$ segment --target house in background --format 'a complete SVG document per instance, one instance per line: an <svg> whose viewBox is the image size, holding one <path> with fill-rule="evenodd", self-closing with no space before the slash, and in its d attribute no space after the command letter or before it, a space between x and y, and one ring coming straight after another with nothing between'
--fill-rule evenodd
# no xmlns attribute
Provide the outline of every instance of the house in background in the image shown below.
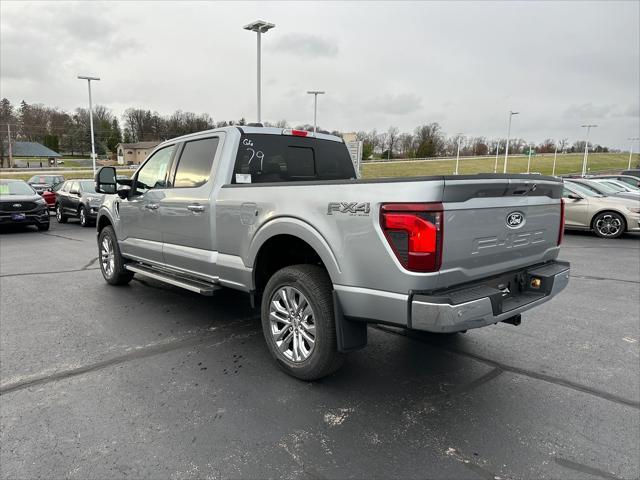
<svg viewBox="0 0 640 480"><path fill-rule="evenodd" d="M11 151L13 159L13 166L37 166L38 162L41 167L44 162L44 166L57 166L59 160L56 160L62 156L60 154L37 142L28 142L16 141L11 143ZM17 165L20 163L24 163L26 165Z"/></svg>
<svg viewBox="0 0 640 480"><path fill-rule="evenodd" d="M147 142L125 143L119 143L116 148L118 164L125 165L130 165L132 164L137 165L143 162L153 150L160 142L156 141L145 141Z"/></svg>

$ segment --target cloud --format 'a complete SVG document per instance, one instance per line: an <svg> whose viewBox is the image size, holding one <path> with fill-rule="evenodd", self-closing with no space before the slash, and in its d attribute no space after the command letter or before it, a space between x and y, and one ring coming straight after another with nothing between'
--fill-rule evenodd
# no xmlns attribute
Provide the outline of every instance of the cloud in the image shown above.
<svg viewBox="0 0 640 480"><path fill-rule="evenodd" d="M615 105L595 105L590 102L589 103L579 104L574 104L569 107L562 113L565 118L572 118L588 120L589 119L599 119L604 118L613 113L615 109Z"/></svg>
<svg viewBox="0 0 640 480"><path fill-rule="evenodd" d="M393 95L388 94L378 98L369 103L371 110L387 114L406 114L414 112L421 108L421 98L414 94L407 93L403 94Z"/></svg>
<svg viewBox="0 0 640 480"><path fill-rule="evenodd" d="M291 54L307 58L334 57L338 55L338 47L336 43L316 35L300 33L290 33L280 37L276 40L268 44L268 50Z"/></svg>

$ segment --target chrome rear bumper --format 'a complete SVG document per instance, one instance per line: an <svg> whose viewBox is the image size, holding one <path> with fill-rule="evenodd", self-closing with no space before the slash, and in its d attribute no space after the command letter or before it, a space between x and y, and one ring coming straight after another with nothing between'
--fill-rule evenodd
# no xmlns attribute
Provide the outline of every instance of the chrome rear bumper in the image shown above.
<svg viewBox="0 0 640 480"><path fill-rule="evenodd" d="M495 279L489 280L460 289L440 292L430 295L414 294L411 301L411 313L409 328L426 331L443 333L461 331L485 326L506 320L543 303L551 299L566 287L569 281L570 267L568 262L555 261L544 265L528 269ZM533 279L540 279L540 287L535 289L530 286Z"/></svg>

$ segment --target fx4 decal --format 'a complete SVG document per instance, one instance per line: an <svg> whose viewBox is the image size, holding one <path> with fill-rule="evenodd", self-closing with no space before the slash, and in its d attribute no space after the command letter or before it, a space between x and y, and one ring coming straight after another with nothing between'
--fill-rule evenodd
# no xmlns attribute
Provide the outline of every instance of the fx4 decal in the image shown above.
<svg viewBox="0 0 640 480"><path fill-rule="evenodd" d="M327 215L331 215L340 213L345 214L352 216L368 216L370 213L370 202L329 202L327 209Z"/></svg>

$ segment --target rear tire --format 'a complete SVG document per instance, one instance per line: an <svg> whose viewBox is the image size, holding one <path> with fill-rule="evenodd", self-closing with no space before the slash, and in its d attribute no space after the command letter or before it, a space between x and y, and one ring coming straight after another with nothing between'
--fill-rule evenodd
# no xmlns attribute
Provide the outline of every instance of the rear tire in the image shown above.
<svg viewBox="0 0 640 480"><path fill-rule="evenodd" d="M593 221L593 230L599 237L611 239L620 237L626 230L626 223L623 216L615 212L602 212L595 217Z"/></svg>
<svg viewBox="0 0 640 480"><path fill-rule="evenodd" d="M63 213L62 208L60 204L56 204L55 209L56 216L56 220L60 223L67 223L68 217Z"/></svg>
<svg viewBox="0 0 640 480"><path fill-rule="evenodd" d="M112 226L106 226L100 233L98 238L99 260L101 271L105 280L112 285L127 285L133 278L133 272L126 270L124 260L119 249L115 233Z"/></svg>
<svg viewBox="0 0 640 480"><path fill-rule="evenodd" d="M261 312L263 331L270 352L284 371L294 377L305 381L317 380L334 372L340 368L345 356L337 351L337 346L331 281L326 271L315 265L302 264L284 268L276 272L269 280L265 288L262 300Z"/></svg>

